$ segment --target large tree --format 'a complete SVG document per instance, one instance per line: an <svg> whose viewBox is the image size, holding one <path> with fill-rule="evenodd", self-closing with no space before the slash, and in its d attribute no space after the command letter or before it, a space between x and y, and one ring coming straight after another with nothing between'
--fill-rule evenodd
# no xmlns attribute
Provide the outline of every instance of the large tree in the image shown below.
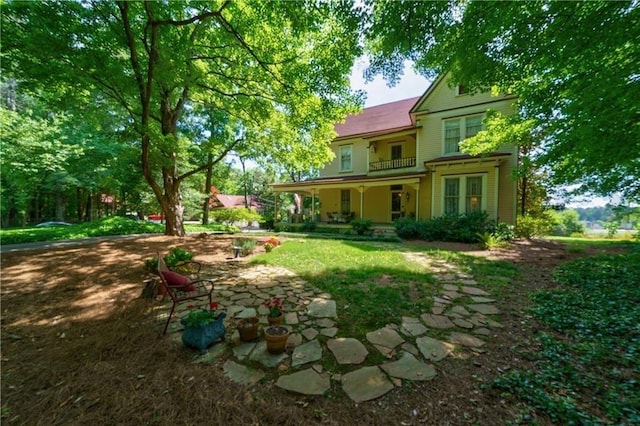
<svg viewBox="0 0 640 426"><path fill-rule="evenodd" d="M181 122L198 111L200 106L220 111L242 123L243 128L268 135L265 125L284 113L295 123L304 123L320 144L312 145L313 156L329 158L327 146L334 132L327 124L340 120L357 106L359 99L350 92L348 77L353 60L358 54L359 11L349 2L228 1L219 0L207 2L134 2L92 1L8 2L2 16L2 34L4 53L3 72L15 75L24 86L54 87L65 94L64 104L104 100L128 114L129 120L122 124L139 134L141 169L165 214L166 234L184 235L180 186L185 179L210 167L211 157L197 165L190 164L193 142L179 131ZM215 151L218 161L243 138L232 138ZM262 148L266 152L279 142L269 137L255 140L266 141ZM199 144L197 149L206 149L207 144Z"/></svg>
<svg viewBox="0 0 640 426"><path fill-rule="evenodd" d="M373 55L369 76L381 73L392 81L401 74L403 60L412 59L418 69L429 76L450 71L454 82L467 85L473 90L494 90L518 94L520 115L523 120L533 120L537 133L542 135L531 152L543 164L549 167L553 184L578 185L582 191L603 195L621 192L631 200L640 201L640 6L637 1L605 1L571 2L544 0L521 2L495 2L456 0L443 2L384 1L366 1L372 12L372 22L367 35L369 52Z"/></svg>

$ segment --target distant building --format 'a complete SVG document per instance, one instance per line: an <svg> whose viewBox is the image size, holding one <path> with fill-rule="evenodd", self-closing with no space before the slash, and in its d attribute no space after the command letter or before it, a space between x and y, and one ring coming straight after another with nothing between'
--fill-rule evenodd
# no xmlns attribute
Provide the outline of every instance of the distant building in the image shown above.
<svg viewBox="0 0 640 426"><path fill-rule="evenodd" d="M215 186L212 186L210 190L209 206L213 210L225 208L241 208L245 207L253 209L259 213L263 213L265 207L259 200L257 196L253 195L247 196L247 203L245 206L245 197L242 195L231 195L221 194Z"/></svg>

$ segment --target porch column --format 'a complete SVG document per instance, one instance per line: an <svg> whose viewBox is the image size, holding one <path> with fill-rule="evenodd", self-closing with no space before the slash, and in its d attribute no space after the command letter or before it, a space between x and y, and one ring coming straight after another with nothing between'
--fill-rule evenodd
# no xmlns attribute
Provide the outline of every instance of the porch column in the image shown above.
<svg viewBox="0 0 640 426"><path fill-rule="evenodd" d="M419 219L419 199L420 189L419 185L415 185L414 187L415 193L415 218L417 222Z"/></svg>
<svg viewBox="0 0 640 426"><path fill-rule="evenodd" d="M363 213L364 205L364 192L365 190L363 186L359 186L358 190L360 194L360 219L363 219L364 215Z"/></svg>
<svg viewBox="0 0 640 426"><path fill-rule="evenodd" d="M315 195L316 191L315 188L311 190L312 202L312 221L316 222L315 221Z"/></svg>
<svg viewBox="0 0 640 426"><path fill-rule="evenodd" d="M434 210L435 206L435 171L436 170L432 169L431 174L431 184L432 188L431 199L431 211L430 218L434 218L435 216Z"/></svg>

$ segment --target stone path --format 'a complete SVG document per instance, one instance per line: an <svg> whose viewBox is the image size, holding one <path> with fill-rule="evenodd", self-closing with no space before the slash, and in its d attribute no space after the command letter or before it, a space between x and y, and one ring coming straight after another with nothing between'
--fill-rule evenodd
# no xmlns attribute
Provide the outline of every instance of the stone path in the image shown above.
<svg viewBox="0 0 640 426"><path fill-rule="evenodd" d="M425 265L435 275L437 282L431 311L422 313L419 317L402 317L400 325L392 324L366 334L366 343L350 337L338 337L336 305L330 294L321 292L286 269L261 265L248 265L242 262L232 261L217 265L211 275L218 279L213 296L226 313L227 338L225 342L212 345L206 353L198 356L194 362L209 363L224 356L228 358L222 366L225 375L231 380L244 385L253 385L265 377L265 371L273 369L280 373L275 385L288 391L309 395L321 395L330 389L332 381L338 384L353 401L360 402L378 398L406 380L417 381L430 380L437 377L437 363L451 354L460 346L482 354L486 338L502 326L494 316L500 313L489 293L478 287L474 278L454 265L419 252L406 252L407 260ZM257 316L263 326L267 324L265 301L274 297L283 298L286 310L285 323L291 332L285 353L278 355L269 354L266 349L266 342L261 338L251 343L242 343L235 325L240 318ZM343 374L323 369L322 359L329 356L333 357L338 364L350 367L349 372ZM171 337L181 344L179 317L183 315L187 304L182 304L170 326ZM390 361L378 365L365 365L371 350L377 351ZM445 339L430 337L445 335Z"/></svg>

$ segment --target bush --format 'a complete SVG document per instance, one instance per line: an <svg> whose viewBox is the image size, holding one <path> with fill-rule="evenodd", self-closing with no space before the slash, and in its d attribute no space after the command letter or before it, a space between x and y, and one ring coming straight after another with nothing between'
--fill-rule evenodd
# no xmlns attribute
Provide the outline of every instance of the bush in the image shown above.
<svg viewBox="0 0 640 426"><path fill-rule="evenodd" d="M493 227L491 234L492 235L501 241L506 241L504 242L512 241L515 237L515 229L513 225L503 222L497 222Z"/></svg>
<svg viewBox="0 0 640 426"><path fill-rule="evenodd" d="M545 215L551 223L551 235L564 236L568 236L574 233L584 233L584 227L580 220L578 212L570 209L571 210L565 210L559 213L553 210L549 210L545 212Z"/></svg>
<svg viewBox="0 0 640 426"><path fill-rule="evenodd" d="M483 234L491 229L491 227L487 212L476 212L457 215L446 215L426 221L421 221L418 225L418 231L420 238L429 241L443 241L472 243L477 241L478 234Z"/></svg>
<svg viewBox="0 0 640 426"><path fill-rule="evenodd" d="M529 216L518 216L516 224L515 233L517 237L529 239L541 236L548 235L551 229L551 223L545 218Z"/></svg>
<svg viewBox="0 0 640 426"><path fill-rule="evenodd" d="M402 238L417 238L419 234L419 223L415 219L411 218L398 218L394 223L395 230L397 235Z"/></svg>
<svg viewBox="0 0 640 426"><path fill-rule="evenodd" d="M372 223L372 221L368 219L355 219L350 222L350 224L353 230L359 235L364 235L365 233L366 232L370 230Z"/></svg>
<svg viewBox="0 0 640 426"><path fill-rule="evenodd" d="M184 249L178 247L174 247L168 254L164 256L164 260L166 264L170 269L179 263L192 261L194 257L192 253ZM156 273L158 266L158 261L157 257L154 257L145 261L145 270L152 273Z"/></svg>
<svg viewBox="0 0 640 426"><path fill-rule="evenodd" d="M262 220L261 216L252 209L244 208L225 208L221 209L218 209L211 212L211 216L218 222L225 223L229 225L240 222L246 222L248 223Z"/></svg>
<svg viewBox="0 0 640 426"><path fill-rule="evenodd" d="M307 220L303 223L302 227L302 231L307 232L315 232L317 227L317 223L315 221Z"/></svg>
<svg viewBox="0 0 640 426"><path fill-rule="evenodd" d="M257 245L257 240L253 238L239 238L234 241L234 246L240 247L240 252L242 256L245 256L252 253L255 249Z"/></svg>

